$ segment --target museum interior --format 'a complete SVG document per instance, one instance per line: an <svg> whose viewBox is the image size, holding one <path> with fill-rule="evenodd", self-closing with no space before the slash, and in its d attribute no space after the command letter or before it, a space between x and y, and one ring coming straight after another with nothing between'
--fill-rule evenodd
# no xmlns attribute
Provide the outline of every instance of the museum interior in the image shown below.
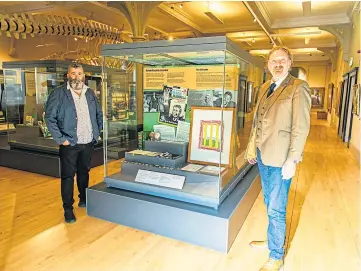
<svg viewBox="0 0 361 271"><path fill-rule="evenodd" d="M308 82L311 93L311 125L304 150L302 162L298 163L288 196L284 265L282 270L291 271L355 271L361 269L360 178L360 1L292 1L0 1L0 271L31 270L99 270L152 271L196 270L215 271L258 270L268 258L268 250L257 250L249 246L250 241L267 239L268 220L258 167L244 158L263 84L272 79L267 67L267 55L274 46L287 46L294 56L290 75ZM103 113L103 127L92 156L86 208L78 207L76 180L74 190L76 224L65 223L60 189L61 169L58 143L54 141L45 121L45 108L51 91L67 84L68 66L73 63L81 63L85 76L85 84L92 90ZM276 143L273 149L275 154L280 150Z"/></svg>

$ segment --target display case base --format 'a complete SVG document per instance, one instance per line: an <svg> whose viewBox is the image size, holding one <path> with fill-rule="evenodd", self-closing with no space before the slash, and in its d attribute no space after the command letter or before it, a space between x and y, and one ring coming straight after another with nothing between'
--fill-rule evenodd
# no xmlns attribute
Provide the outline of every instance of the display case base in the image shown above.
<svg viewBox="0 0 361 271"><path fill-rule="evenodd" d="M54 154L50 153L42 152L17 148L12 148L8 147L0 148L0 166L12 168L16 169L35 173L55 177L60 177L60 159L58 154ZM104 148L100 147L95 149L92 158L91 167L95 167L103 164L104 159L103 156L103 149Z"/></svg>
<svg viewBox="0 0 361 271"><path fill-rule="evenodd" d="M261 189L261 185L258 175L258 168L254 166L247 173L244 178L221 204L217 210L211 208L193 204L134 192L114 188L110 188L103 182L87 189L87 214L93 217L171 238L226 253L230 248L243 224Z"/></svg>

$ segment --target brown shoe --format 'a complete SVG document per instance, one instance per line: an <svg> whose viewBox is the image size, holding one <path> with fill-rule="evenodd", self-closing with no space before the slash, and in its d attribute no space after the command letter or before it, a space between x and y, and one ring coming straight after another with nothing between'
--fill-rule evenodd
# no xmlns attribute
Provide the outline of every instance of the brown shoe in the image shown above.
<svg viewBox="0 0 361 271"><path fill-rule="evenodd" d="M283 260L278 260L270 258L269 258L267 262L261 267L260 271L278 271L282 268L283 264Z"/></svg>
<svg viewBox="0 0 361 271"><path fill-rule="evenodd" d="M264 249L268 247L268 243L266 239L265 241L252 241L249 245L253 248L260 249Z"/></svg>

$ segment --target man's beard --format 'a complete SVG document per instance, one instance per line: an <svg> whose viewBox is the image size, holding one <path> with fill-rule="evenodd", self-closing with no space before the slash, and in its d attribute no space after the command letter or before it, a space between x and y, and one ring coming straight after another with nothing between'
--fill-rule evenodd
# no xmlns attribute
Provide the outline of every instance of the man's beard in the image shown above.
<svg viewBox="0 0 361 271"><path fill-rule="evenodd" d="M84 81L81 79L69 79L69 83L72 89L75 90L82 90Z"/></svg>
<svg viewBox="0 0 361 271"><path fill-rule="evenodd" d="M282 67L278 68L274 68L273 71L274 75L273 73L273 78L277 80L283 75L284 75L284 68Z"/></svg>

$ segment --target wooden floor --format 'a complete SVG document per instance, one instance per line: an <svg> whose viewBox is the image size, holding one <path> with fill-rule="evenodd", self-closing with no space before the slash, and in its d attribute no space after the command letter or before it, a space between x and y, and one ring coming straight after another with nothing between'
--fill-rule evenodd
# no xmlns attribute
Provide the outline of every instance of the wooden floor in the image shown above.
<svg viewBox="0 0 361 271"><path fill-rule="evenodd" d="M63 223L63 216L60 198L60 184L58 179L0 167L0 270L10 271L31 270L37 271L52 270L89 270L166 271L209 271L213 270L222 271L258 270L267 258L267 251L255 251L248 246L249 241L262 239L266 236L267 220L261 193L257 199L229 253L224 254L96 219L86 216L85 210L76 207L77 223L70 225ZM305 151L304 162L299 166L290 191L287 220L288 237L284 271L353 271L360 270L360 204L360 167L348 149L339 140L334 129L328 127L326 122L313 118L312 127ZM91 185L102 181L103 167L91 170ZM111 166L111 171L116 172L120 166L119 162L114 162Z"/></svg>

